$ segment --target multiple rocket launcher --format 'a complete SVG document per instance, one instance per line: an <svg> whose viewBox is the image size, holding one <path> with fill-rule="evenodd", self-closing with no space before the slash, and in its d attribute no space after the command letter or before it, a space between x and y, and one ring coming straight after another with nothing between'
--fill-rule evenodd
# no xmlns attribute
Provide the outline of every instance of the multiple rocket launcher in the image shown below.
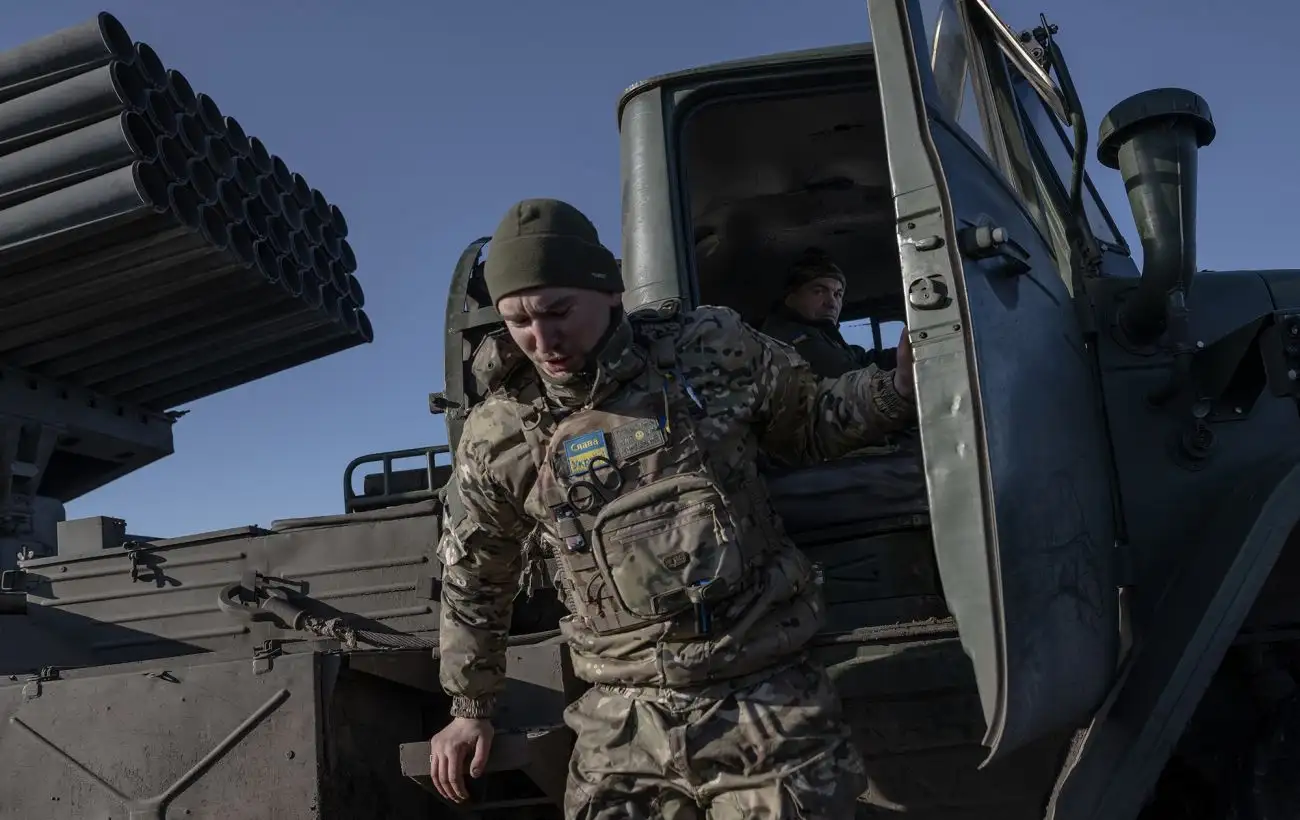
<svg viewBox="0 0 1300 820"><path fill-rule="evenodd" d="M168 68L148 44L134 42L120 21L103 12L94 19L0 53L0 363L153 412L167 410L367 342L374 338L343 213L204 93L196 93L180 71Z"/></svg>

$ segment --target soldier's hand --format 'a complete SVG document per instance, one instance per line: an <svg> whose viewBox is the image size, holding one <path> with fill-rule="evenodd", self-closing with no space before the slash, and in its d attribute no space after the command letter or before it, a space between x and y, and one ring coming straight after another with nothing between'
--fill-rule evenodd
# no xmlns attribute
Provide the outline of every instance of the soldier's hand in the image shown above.
<svg viewBox="0 0 1300 820"><path fill-rule="evenodd" d="M472 758L468 767L471 776L477 778L482 774L488 758L494 735L494 729L490 720L456 717L430 740L430 770L433 783L443 797L457 803L465 802L469 797L464 778L467 759Z"/></svg>
<svg viewBox="0 0 1300 820"><path fill-rule="evenodd" d="M912 398L914 391L913 353L907 328L904 326L897 349L897 362L894 374L894 385L899 394L905 398Z"/></svg>

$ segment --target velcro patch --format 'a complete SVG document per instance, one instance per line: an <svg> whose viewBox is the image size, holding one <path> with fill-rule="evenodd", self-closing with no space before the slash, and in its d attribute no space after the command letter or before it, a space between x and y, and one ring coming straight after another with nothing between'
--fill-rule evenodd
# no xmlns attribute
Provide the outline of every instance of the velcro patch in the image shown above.
<svg viewBox="0 0 1300 820"><path fill-rule="evenodd" d="M667 443L660 421L653 419L643 419L620 426L611 431L611 438L615 453L621 459L629 458L655 449Z"/></svg>
<svg viewBox="0 0 1300 820"><path fill-rule="evenodd" d="M590 462L593 458L600 456L609 459L610 457L604 431L598 430L563 441L568 476L576 476L588 471Z"/></svg>
<svg viewBox="0 0 1300 820"><path fill-rule="evenodd" d="M666 555L662 560L663 565L670 570L677 570L687 565L690 560L690 556L684 552L678 551Z"/></svg>

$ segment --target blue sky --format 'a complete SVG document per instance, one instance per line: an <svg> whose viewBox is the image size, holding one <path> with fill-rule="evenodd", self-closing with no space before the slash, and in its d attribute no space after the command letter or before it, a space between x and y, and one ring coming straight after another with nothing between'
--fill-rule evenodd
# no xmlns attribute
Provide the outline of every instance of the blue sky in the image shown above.
<svg viewBox="0 0 1300 820"><path fill-rule="evenodd" d="M428 415L426 395L442 385L441 319L450 270L467 241L490 232L510 202L525 197L554 195L587 211L611 248L619 245L618 148L613 106L623 88L647 76L726 59L869 39L863 0L665 0L652 4L612 0L432 2L425 0L224 0L122 0L110 7L80 0L9 4L0 33L3 49L109 10L163 58L345 210L376 335L375 343L197 402L175 428L176 454L69 505L69 516L108 515L125 518L132 532L165 537L289 517L342 512L342 468L358 454L446 441L441 419ZM1199 263L1212 269L1294 266L1295 192L1300 189L1293 79L1300 75L1293 35L1300 7L1280 0L1255 0L1246 15L1227 10L1241 7L1209 0L1008 0L993 4L1018 29L1034 25L1040 11L1055 21L1088 115L1091 145L1105 110L1128 94L1167 84L1193 89L1207 98L1220 129L1216 142L1201 153ZM1134 241L1133 225L1116 174L1094 165L1091 171L1122 230Z"/></svg>

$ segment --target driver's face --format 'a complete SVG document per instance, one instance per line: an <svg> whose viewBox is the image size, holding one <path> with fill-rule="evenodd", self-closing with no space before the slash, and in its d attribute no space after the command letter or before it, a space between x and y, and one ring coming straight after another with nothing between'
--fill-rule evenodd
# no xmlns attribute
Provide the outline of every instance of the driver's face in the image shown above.
<svg viewBox="0 0 1300 820"><path fill-rule="evenodd" d="M844 292L844 286L835 277L818 277L805 283L786 297L785 304L808 321L824 321L837 322L842 308Z"/></svg>

